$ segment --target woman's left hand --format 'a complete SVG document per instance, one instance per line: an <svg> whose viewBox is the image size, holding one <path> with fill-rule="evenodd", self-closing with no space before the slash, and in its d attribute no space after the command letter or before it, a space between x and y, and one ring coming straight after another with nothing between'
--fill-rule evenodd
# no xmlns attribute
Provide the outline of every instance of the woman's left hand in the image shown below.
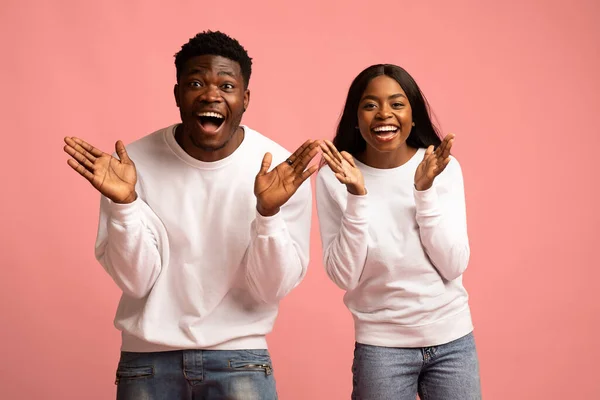
<svg viewBox="0 0 600 400"><path fill-rule="evenodd" d="M415 186L418 191L428 190L432 185L434 180L446 167L450 161L450 152L455 136L454 134L448 134L443 140L439 147L434 152L434 146L429 146L422 161L417 168L415 175L414 182Z"/></svg>

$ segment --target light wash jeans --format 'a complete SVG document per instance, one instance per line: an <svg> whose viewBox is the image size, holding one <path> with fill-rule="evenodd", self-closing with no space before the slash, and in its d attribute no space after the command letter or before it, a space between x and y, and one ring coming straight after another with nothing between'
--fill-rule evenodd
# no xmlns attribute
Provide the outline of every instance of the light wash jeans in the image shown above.
<svg viewBox="0 0 600 400"><path fill-rule="evenodd" d="M185 350L164 352L142 353L122 352L116 374L117 400L267 400L276 400L277 396L271 359L267 350L237 350L233 351L219 350Z"/></svg>
<svg viewBox="0 0 600 400"><path fill-rule="evenodd" d="M417 392L421 400L480 400L481 395L478 358L473 334L471 333L461 338L443 345L423 348L393 348L356 344L352 370L353 374L352 400L415 400Z"/></svg>

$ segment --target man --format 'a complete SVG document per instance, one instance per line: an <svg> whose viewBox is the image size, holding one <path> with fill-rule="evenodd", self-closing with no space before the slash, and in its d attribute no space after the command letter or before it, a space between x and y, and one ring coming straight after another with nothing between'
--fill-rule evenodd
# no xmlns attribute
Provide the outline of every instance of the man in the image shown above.
<svg viewBox="0 0 600 400"><path fill-rule="evenodd" d="M318 142L309 140L292 154L274 142L240 123L250 99L249 83L252 62L246 51L237 41L222 33L206 31L195 35L176 55L177 83L174 88L175 101L180 111L181 123L155 132L125 147L120 140L115 144L117 158L101 151L80 139L72 137L65 138L65 150L72 158L67 163L91 183L101 194L100 220L96 245L96 257L123 292L114 323L122 333L122 352L116 375L117 399L273 399L277 398L272 366L265 338L271 330L278 311L278 302L304 278L309 258L309 236L312 205L310 183L303 184L318 166L307 167L318 151ZM279 164L269 172L273 159Z"/></svg>

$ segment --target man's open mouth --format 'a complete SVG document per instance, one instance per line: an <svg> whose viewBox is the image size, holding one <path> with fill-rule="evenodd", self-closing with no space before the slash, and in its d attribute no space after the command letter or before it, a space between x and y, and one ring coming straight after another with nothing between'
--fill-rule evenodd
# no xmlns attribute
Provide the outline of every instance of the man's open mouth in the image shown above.
<svg viewBox="0 0 600 400"><path fill-rule="evenodd" d="M199 118L199 122L202 128L208 133L212 133L217 131L221 126L225 120L225 117L221 114L217 112L211 112L202 112L195 114Z"/></svg>

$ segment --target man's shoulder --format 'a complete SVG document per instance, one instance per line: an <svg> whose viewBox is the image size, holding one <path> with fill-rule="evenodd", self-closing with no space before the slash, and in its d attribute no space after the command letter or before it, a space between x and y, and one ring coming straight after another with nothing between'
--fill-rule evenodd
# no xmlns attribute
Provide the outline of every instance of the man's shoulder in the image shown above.
<svg viewBox="0 0 600 400"><path fill-rule="evenodd" d="M127 151L136 151L134 152L144 151L154 147L159 146L164 143L164 137L166 132L170 129L172 129L172 125L158 130L146 135L139 138L133 141L126 145Z"/></svg>
<svg viewBox="0 0 600 400"><path fill-rule="evenodd" d="M165 152L169 151L165 136L168 133L173 130L173 125L163 128L141 137L133 141L126 145L126 149L131 159L139 166L147 162L154 164L156 161L164 158Z"/></svg>
<svg viewBox="0 0 600 400"><path fill-rule="evenodd" d="M280 159L282 161L286 159L291 153L290 151L272 139L253 129L246 126L244 126L244 129L247 136L246 136L250 141L251 145L255 151L261 152L261 158L264 153L269 152L273 155L274 160Z"/></svg>

